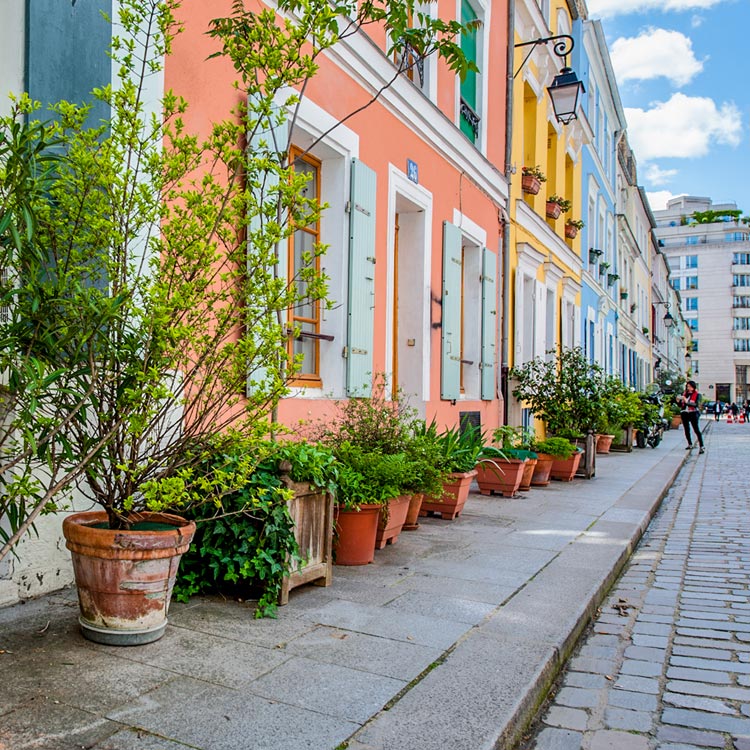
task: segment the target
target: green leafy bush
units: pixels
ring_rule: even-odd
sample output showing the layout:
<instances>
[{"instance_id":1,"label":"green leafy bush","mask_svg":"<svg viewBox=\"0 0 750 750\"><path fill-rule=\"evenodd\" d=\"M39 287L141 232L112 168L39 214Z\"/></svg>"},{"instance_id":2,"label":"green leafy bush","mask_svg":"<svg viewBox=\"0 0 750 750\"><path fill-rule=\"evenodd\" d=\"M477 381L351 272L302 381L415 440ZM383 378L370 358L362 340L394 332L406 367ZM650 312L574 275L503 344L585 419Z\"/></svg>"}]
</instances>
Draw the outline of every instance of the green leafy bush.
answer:
<instances>
[{"instance_id":1,"label":"green leafy bush","mask_svg":"<svg viewBox=\"0 0 750 750\"><path fill-rule=\"evenodd\" d=\"M558 437L550 437L535 443L535 451L553 456L557 458L568 459L576 452L576 446L566 439Z\"/></svg>"}]
</instances>

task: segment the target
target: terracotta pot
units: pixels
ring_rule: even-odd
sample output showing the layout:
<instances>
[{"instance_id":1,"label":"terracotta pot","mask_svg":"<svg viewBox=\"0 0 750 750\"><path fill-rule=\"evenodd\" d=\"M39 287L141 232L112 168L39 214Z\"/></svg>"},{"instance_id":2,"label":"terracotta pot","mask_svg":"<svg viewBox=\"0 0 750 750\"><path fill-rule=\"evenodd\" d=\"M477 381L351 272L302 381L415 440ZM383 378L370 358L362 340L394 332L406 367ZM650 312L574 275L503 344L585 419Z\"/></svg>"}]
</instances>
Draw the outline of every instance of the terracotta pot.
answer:
<instances>
[{"instance_id":1,"label":"terracotta pot","mask_svg":"<svg viewBox=\"0 0 750 750\"><path fill-rule=\"evenodd\" d=\"M522 175L522 192L529 194L536 195L538 194L541 187L541 181L534 175L529 174L527 175Z\"/></svg>"},{"instance_id":2,"label":"terracotta pot","mask_svg":"<svg viewBox=\"0 0 750 750\"><path fill-rule=\"evenodd\" d=\"M560 481L572 481L578 468L581 459L582 453L577 451L571 457L566 459L555 457L553 461L550 473L550 478Z\"/></svg>"},{"instance_id":3,"label":"terracotta pot","mask_svg":"<svg viewBox=\"0 0 750 750\"><path fill-rule=\"evenodd\" d=\"M409 506L405 522L402 531L409 531L416 530L419 526L418 519L424 496L422 493L416 493L411 495Z\"/></svg>"},{"instance_id":4,"label":"terracotta pot","mask_svg":"<svg viewBox=\"0 0 750 750\"><path fill-rule=\"evenodd\" d=\"M541 453L537 452L537 462L532 475L531 486L545 486L549 484L552 465L554 457L548 454Z\"/></svg>"},{"instance_id":5,"label":"terracotta pot","mask_svg":"<svg viewBox=\"0 0 750 750\"><path fill-rule=\"evenodd\" d=\"M615 437L615 435L601 434L597 434L596 439L596 452L600 454L607 454L610 452L610 448Z\"/></svg>"},{"instance_id":6,"label":"terracotta pot","mask_svg":"<svg viewBox=\"0 0 750 750\"><path fill-rule=\"evenodd\" d=\"M449 480L443 485L443 494L441 498L424 498L419 515L426 515L431 512L438 514L445 520L455 519L461 512L468 497L471 482L476 474L476 469L466 473L456 473L449 475Z\"/></svg>"},{"instance_id":7,"label":"terracotta pot","mask_svg":"<svg viewBox=\"0 0 750 750\"><path fill-rule=\"evenodd\" d=\"M560 215L562 210L560 205L558 203L547 201L546 204L546 215L548 218L557 219Z\"/></svg>"},{"instance_id":8,"label":"terracotta pot","mask_svg":"<svg viewBox=\"0 0 750 750\"><path fill-rule=\"evenodd\" d=\"M408 513L411 495L402 495L389 501L387 505L387 513L385 507L381 506L377 533L376 538L375 549L382 549L388 544L394 544L397 540L404 524Z\"/></svg>"},{"instance_id":9,"label":"terracotta pot","mask_svg":"<svg viewBox=\"0 0 750 750\"><path fill-rule=\"evenodd\" d=\"M488 495L498 491L505 497L513 497L520 486L524 471L526 460L512 459L497 459L495 460L478 462L476 466L477 475L476 480L481 494Z\"/></svg>"},{"instance_id":10,"label":"terracotta pot","mask_svg":"<svg viewBox=\"0 0 750 750\"><path fill-rule=\"evenodd\" d=\"M63 520L63 532L72 558L81 614L79 620L83 635L89 640L110 645L138 645L155 641L163 635L167 622L167 614L178 565L182 554L187 551L195 531L195 523L170 514L153 513L143 514L144 524L168 525L167 529L115 530L100 526L107 524L108 517L105 511L75 513Z\"/></svg>"},{"instance_id":11,"label":"terracotta pot","mask_svg":"<svg viewBox=\"0 0 750 750\"><path fill-rule=\"evenodd\" d=\"M677 429L681 427L682 425L682 420L681 415L673 415L671 418L671 428L673 429Z\"/></svg>"},{"instance_id":12,"label":"terracotta pot","mask_svg":"<svg viewBox=\"0 0 750 750\"><path fill-rule=\"evenodd\" d=\"M526 491L530 489L533 475L537 462L537 458L530 458L526 460L519 488L519 490Z\"/></svg>"},{"instance_id":13,"label":"terracotta pot","mask_svg":"<svg viewBox=\"0 0 750 750\"><path fill-rule=\"evenodd\" d=\"M363 565L370 563L374 560L375 541L377 533L381 504L364 504L355 509L341 508L337 506L335 510L334 559L335 564L344 566Z\"/></svg>"},{"instance_id":14,"label":"terracotta pot","mask_svg":"<svg viewBox=\"0 0 750 750\"><path fill-rule=\"evenodd\" d=\"M578 231L577 227L570 225L565 225L565 236L570 239L574 239L577 235Z\"/></svg>"}]
</instances>

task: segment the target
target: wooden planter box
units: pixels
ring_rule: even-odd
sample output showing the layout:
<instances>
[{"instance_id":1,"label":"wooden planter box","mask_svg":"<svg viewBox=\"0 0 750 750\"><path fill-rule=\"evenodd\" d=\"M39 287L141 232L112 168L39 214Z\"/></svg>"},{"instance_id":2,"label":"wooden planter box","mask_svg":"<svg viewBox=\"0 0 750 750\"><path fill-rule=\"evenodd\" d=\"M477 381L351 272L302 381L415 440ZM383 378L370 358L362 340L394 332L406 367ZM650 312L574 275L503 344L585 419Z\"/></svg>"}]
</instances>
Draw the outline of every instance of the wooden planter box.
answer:
<instances>
[{"instance_id":1,"label":"wooden planter box","mask_svg":"<svg viewBox=\"0 0 750 750\"><path fill-rule=\"evenodd\" d=\"M554 202L548 201L546 203L546 215L548 218L557 219L561 214L562 210L560 205Z\"/></svg>"},{"instance_id":2,"label":"wooden planter box","mask_svg":"<svg viewBox=\"0 0 750 750\"><path fill-rule=\"evenodd\" d=\"M477 472L476 480L481 494L488 495L499 493L506 497L513 497L520 486L527 459L499 459L488 461L479 461L475 467Z\"/></svg>"},{"instance_id":3,"label":"wooden planter box","mask_svg":"<svg viewBox=\"0 0 750 750\"><path fill-rule=\"evenodd\" d=\"M522 175L522 191L527 194L536 195L539 193L541 186L541 181L536 176L528 174L530 175Z\"/></svg>"},{"instance_id":4,"label":"wooden planter box","mask_svg":"<svg viewBox=\"0 0 750 750\"><path fill-rule=\"evenodd\" d=\"M441 498L424 498L420 512L420 516L425 516L429 513L439 514L443 520L453 520L461 513L469 493L471 483L477 472L474 470L470 472L451 474L449 480L443 485L443 494Z\"/></svg>"},{"instance_id":5,"label":"wooden planter box","mask_svg":"<svg viewBox=\"0 0 750 750\"><path fill-rule=\"evenodd\" d=\"M285 471L291 470L282 464L282 482L295 493L293 498L286 503L294 525L294 533L303 561L295 566L284 580L279 597L279 604L283 605L288 603L289 591L303 584L312 583L319 586L330 586L332 578L332 540L334 523L333 518L333 497L329 494L315 489L308 484L293 482Z\"/></svg>"},{"instance_id":6,"label":"wooden planter box","mask_svg":"<svg viewBox=\"0 0 750 750\"><path fill-rule=\"evenodd\" d=\"M588 479L594 478L596 471L596 437L593 432L589 432L586 436L582 436L574 441L576 447L581 448L583 452L576 472L576 476Z\"/></svg>"},{"instance_id":7,"label":"wooden planter box","mask_svg":"<svg viewBox=\"0 0 750 750\"><path fill-rule=\"evenodd\" d=\"M629 426L621 430L619 436L615 436L615 439L610 447L610 452L632 452L633 448L634 431L632 426Z\"/></svg>"}]
</instances>

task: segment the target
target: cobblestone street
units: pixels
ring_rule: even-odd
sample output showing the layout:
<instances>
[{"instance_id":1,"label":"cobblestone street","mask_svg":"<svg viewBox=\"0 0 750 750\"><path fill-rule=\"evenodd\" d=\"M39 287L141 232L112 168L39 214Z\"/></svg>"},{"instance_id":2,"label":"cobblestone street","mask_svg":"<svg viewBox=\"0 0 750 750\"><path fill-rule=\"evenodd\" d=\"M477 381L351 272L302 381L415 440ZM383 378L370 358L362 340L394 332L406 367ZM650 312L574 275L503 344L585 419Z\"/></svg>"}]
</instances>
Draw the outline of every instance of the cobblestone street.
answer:
<instances>
[{"instance_id":1,"label":"cobblestone street","mask_svg":"<svg viewBox=\"0 0 750 750\"><path fill-rule=\"evenodd\" d=\"M750 442L750 425L715 423L706 438L707 453L701 456L694 450L625 571L601 609L598 619L575 653L555 695L526 747L538 750L688 750L696 748L750 749L750 567L747 459Z\"/></svg>"}]
</instances>

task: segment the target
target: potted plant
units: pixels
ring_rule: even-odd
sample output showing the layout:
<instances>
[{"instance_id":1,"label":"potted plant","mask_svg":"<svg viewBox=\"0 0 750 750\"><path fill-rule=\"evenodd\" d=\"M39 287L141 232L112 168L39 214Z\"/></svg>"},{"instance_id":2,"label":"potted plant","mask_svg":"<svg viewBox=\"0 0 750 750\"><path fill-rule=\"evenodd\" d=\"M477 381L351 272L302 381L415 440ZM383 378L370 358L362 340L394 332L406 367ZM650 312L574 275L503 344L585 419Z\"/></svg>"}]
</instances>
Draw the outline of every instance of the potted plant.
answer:
<instances>
[{"instance_id":1,"label":"potted plant","mask_svg":"<svg viewBox=\"0 0 750 750\"><path fill-rule=\"evenodd\" d=\"M481 429L471 426L447 428L438 434L434 421L427 429L435 432L441 454L440 467L447 475L442 488L442 492L439 496L425 497L419 514L424 515L431 513L440 515L442 519L453 520L460 514L467 500L471 483L476 474L477 459L484 444Z\"/></svg>"},{"instance_id":2,"label":"potted plant","mask_svg":"<svg viewBox=\"0 0 750 750\"><path fill-rule=\"evenodd\" d=\"M565 223L565 236L570 239L574 239L579 231L586 225L582 220L572 219L568 219Z\"/></svg>"},{"instance_id":3,"label":"potted plant","mask_svg":"<svg viewBox=\"0 0 750 750\"><path fill-rule=\"evenodd\" d=\"M629 295L627 290L621 290L620 293L620 298L621 300L625 300L627 299Z\"/></svg>"},{"instance_id":4,"label":"potted plant","mask_svg":"<svg viewBox=\"0 0 750 750\"><path fill-rule=\"evenodd\" d=\"M592 265L596 264L601 256L603 255L603 251L600 249L591 247L593 248L589 248L589 263Z\"/></svg>"},{"instance_id":5,"label":"potted plant","mask_svg":"<svg viewBox=\"0 0 750 750\"><path fill-rule=\"evenodd\" d=\"M506 497L513 497L519 488L523 477L524 469L528 459L509 454L503 450L494 446L485 446L479 454L476 469L477 473L476 478L480 493L484 495L490 495L497 492Z\"/></svg>"},{"instance_id":6,"label":"potted plant","mask_svg":"<svg viewBox=\"0 0 750 750\"><path fill-rule=\"evenodd\" d=\"M538 195L542 183L546 181L546 177L543 173L538 165L532 167L522 166L522 192L534 195Z\"/></svg>"},{"instance_id":7,"label":"potted plant","mask_svg":"<svg viewBox=\"0 0 750 750\"><path fill-rule=\"evenodd\" d=\"M535 443L535 448L538 458L537 467L532 484L547 484L550 478L562 481L571 481L575 475L582 453L569 439L558 437L550 437ZM548 460L550 461L548 479L544 481L543 471ZM539 468L541 462L543 468Z\"/></svg>"},{"instance_id":8,"label":"potted plant","mask_svg":"<svg viewBox=\"0 0 750 750\"><path fill-rule=\"evenodd\" d=\"M404 449L408 462L407 476L405 482L405 491L411 495L407 516L403 526L403 531L413 531L419 527L418 518L425 496L440 496L447 474L442 468L442 456L436 431L430 431L423 420L415 420L412 425L412 434L405 444Z\"/></svg>"},{"instance_id":9,"label":"potted plant","mask_svg":"<svg viewBox=\"0 0 750 750\"><path fill-rule=\"evenodd\" d=\"M547 198L546 205L546 214L548 218L557 219L562 212L566 212L570 209L572 205L571 201L562 197L561 197L554 194Z\"/></svg>"},{"instance_id":10,"label":"potted plant","mask_svg":"<svg viewBox=\"0 0 750 750\"><path fill-rule=\"evenodd\" d=\"M607 276L607 283L610 287L614 285L617 280L619 280L619 274L615 273L608 273Z\"/></svg>"}]
</instances>

